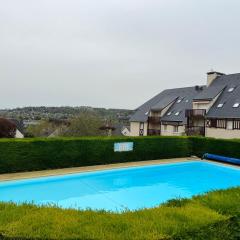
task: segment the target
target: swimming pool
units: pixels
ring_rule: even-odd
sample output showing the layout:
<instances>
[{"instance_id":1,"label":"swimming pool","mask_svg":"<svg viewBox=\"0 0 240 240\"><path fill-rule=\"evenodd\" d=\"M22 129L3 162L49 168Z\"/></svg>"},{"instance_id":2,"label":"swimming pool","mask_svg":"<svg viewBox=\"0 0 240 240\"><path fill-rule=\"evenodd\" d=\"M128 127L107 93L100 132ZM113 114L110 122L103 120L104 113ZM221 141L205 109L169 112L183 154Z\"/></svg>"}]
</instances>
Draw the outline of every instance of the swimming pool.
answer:
<instances>
[{"instance_id":1,"label":"swimming pool","mask_svg":"<svg viewBox=\"0 0 240 240\"><path fill-rule=\"evenodd\" d=\"M173 198L184 197L189 197L212 190L227 188L240 185L240 170L234 167L219 165L214 163L195 161L188 161L190 162L175 163L117 169L65 175L63 176L45 177L34 179L3 182L0 183L0 201L11 201L19 203L26 202L32 202L36 204L55 204L63 208L88 209L86 208L97 209L102 209L116 211L120 211L126 209L132 210L153 207Z\"/></svg>"}]
</instances>

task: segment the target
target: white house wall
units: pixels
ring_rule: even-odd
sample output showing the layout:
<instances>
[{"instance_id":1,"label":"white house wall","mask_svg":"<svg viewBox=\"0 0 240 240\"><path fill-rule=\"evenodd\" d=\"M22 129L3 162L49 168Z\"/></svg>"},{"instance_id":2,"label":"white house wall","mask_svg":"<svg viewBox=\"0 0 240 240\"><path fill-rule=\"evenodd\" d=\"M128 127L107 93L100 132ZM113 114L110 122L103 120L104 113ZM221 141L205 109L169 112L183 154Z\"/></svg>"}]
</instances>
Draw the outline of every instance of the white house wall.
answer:
<instances>
[{"instance_id":1,"label":"white house wall","mask_svg":"<svg viewBox=\"0 0 240 240\"><path fill-rule=\"evenodd\" d=\"M24 135L17 129L16 131L15 138L24 138Z\"/></svg>"},{"instance_id":2,"label":"white house wall","mask_svg":"<svg viewBox=\"0 0 240 240\"><path fill-rule=\"evenodd\" d=\"M164 127L164 125L162 125L161 128L161 135L164 136L180 136L185 135L185 126L178 126L178 132L174 132L174 126L172 125L165 125L167 126L167 130L165 132Z\"/></svg>"},{"instance_id":3,"label":"white house wall","mask_svg":"<svg viewBox=\"0 0 240 240\"><path fill-rule=\"evenodd\" d=\"M206 131L206 137L210 137L219 138L227 139L240 138L240 130L220 129L222 128L208 128L207 126Z\"/></svg>"},{"instance_id":4,"label":"white house wall","mask_svg":"<svg viewBox=\"0 0 240 240\"><path fill-rule=\"evenodd\" d=\"M140 122L130 122L130 136L139 136L140 124ZM144 136L147 136L147 131L148 125L145 121L144 126Z\"/></svg>"}]
</instances>

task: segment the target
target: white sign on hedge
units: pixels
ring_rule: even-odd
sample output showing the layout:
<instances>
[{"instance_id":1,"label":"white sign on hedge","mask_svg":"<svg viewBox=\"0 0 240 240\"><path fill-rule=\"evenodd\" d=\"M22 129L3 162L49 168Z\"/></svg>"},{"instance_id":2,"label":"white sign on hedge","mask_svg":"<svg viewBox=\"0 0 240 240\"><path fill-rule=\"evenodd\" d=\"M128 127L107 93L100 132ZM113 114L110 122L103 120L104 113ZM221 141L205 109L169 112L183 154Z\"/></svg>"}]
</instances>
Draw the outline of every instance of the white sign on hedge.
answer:
<instances>
[{"instance_id":1,"label":"white sign on hedge","mask_svg":"<svg viewBox=\"0 0 240 240\"><path fill-rule=\"evenodd\" d=\"M122 152L133 151L133 142L123 142L119 143L114 143L114 152Z\"/></svg>"}]
</instances>

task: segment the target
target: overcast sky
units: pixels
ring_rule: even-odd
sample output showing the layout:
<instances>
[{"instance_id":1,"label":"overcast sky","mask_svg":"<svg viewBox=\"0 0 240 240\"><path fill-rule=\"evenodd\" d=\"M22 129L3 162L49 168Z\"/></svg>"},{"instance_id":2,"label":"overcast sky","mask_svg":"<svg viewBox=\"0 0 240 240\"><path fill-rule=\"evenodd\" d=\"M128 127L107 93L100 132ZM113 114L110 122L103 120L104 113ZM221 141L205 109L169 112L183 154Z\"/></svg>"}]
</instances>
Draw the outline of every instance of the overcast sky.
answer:
<instances>
[{"instance_id":1,"label":"overcast sky","mask_svg":"<svg viewBox=\"0 0 240 240\"><path fill-rule=\"evenodd\" d=\"M206 83L206 72L212 69L228 73L240 72L240 0L86 0L0 0L0 108L5 108L27 106L78 106L82 105L112 108L127 108L134 109L159 92L167 88L190 86Z\"/></svg>"}]
</instances>

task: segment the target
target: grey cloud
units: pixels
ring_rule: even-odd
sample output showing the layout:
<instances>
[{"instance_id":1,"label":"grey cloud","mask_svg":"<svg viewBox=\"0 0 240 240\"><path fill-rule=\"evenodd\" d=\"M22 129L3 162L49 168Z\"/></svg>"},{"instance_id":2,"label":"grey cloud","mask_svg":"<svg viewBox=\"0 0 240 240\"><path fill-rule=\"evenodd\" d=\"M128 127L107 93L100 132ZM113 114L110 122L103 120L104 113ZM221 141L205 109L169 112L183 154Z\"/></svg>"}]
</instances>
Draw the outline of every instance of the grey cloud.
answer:
<instances>
[{"instance_id":1,"label":"grey cloud","mask_svg":"<svg viewBox=\"0 0 240 240\"><path fill-rule=\"evenodd\" d=\"M205 83L205 72L211 68L228 73L239 72L239 62L238 57L240 53L239 43L240 37L239 25L240 19L239 10L240 2L236 0L170 0L40 0L0 0L0 56L1 108L31 105L88 105L106 107L135 108L149 98L166 88L188 86Z\"/></svg>"}]
</instances>

